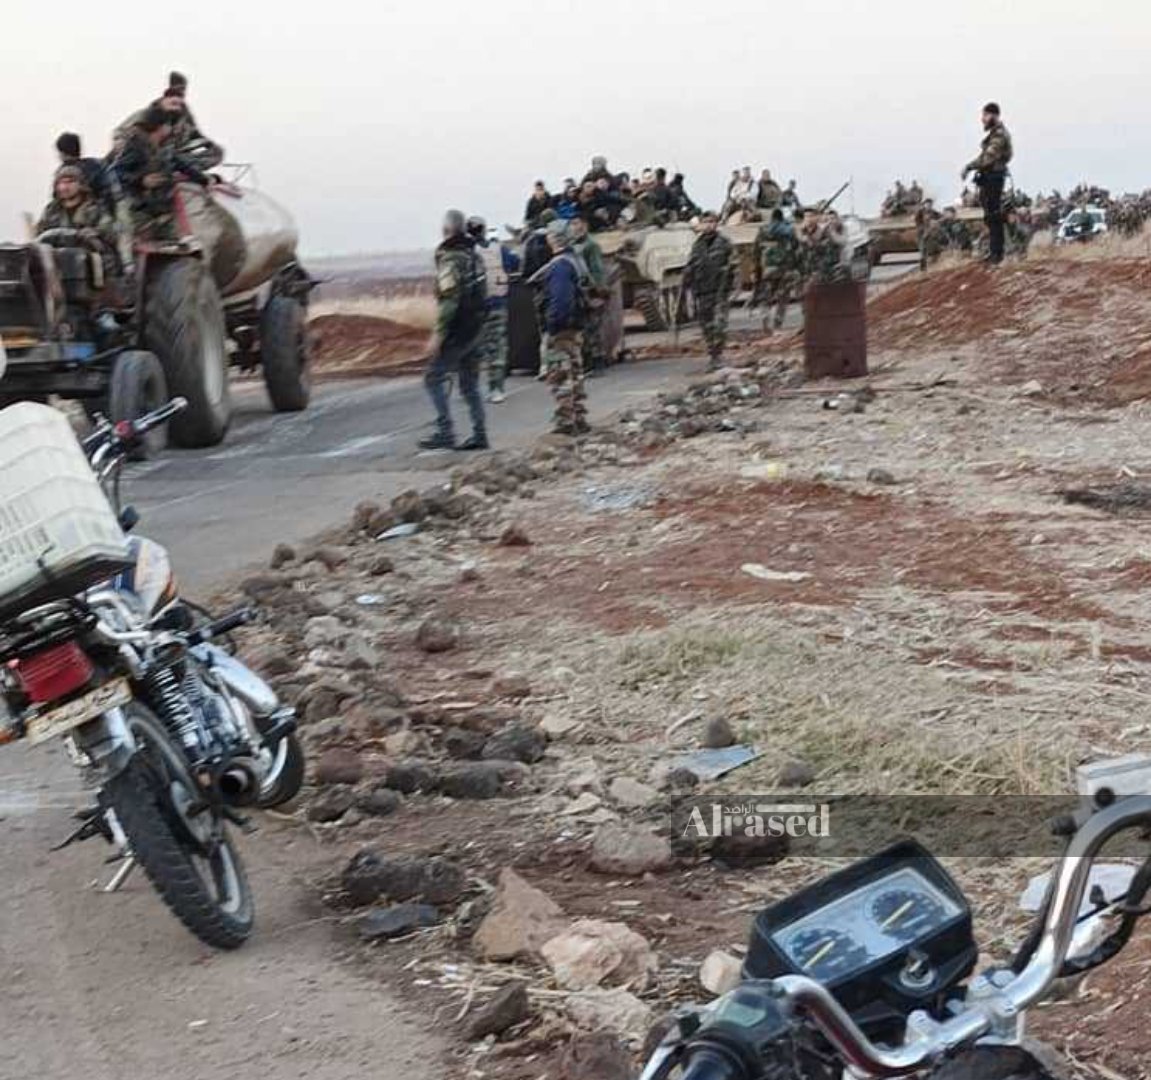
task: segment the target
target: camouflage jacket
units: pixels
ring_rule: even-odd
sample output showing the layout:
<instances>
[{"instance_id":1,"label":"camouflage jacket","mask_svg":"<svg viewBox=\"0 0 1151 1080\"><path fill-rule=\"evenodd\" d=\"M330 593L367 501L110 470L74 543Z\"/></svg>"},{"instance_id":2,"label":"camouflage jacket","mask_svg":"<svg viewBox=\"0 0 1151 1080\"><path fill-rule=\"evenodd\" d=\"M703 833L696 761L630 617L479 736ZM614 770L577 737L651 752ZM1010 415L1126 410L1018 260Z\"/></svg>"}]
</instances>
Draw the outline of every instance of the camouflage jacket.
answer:
<instances>
[{"instance_id":1,"label":"camouflage jacket","mask_svg":"<svg viewBox=\"0 0 1151 1080\"><path fill-rule=\"evenodd\" d=\"M467 237L458 236L447 239L439 245L435 252L437 314L436 331L443 342L459 342L469 340L477 334L486 314L487 293L485 272L474 241Z\"/></svg>"},{"instance_id":2,"label":"camouflage jacket","mask_svg":"<svg viewBox=\"0 0 1151 1080\"><path fill-rule=\"evenodd\" d=\"M210 142L198 127L191 111L186 108L173 123L171 141L178 153L190 144L202 140ZM147 110L141 109L127 117L115 130L113 137L113 155L120 153L127 144ZM223 160L224 150L218 144L212 143L212 150L198 156L198 162L205 168L213 168Z\"/></svg>"},{"instance_id":3,"label":"camouflage jacket","mask_svg":"<svg viewBox=\"0 0 1151 1080\"><path fill-rule=\"evenodd\" d=\"M755 265L761 274L772 272L792 270L797 267L797 243L793 227L786 222L772 222L761 227L757 234L754 246Z\"/></svg>"},{"instance_id":4,"label":"camouflage jacket","mask_svg":"<svg viewBox=\"0 0 1151 1080\"><path fill-rule=\"evenodd\" d=\"M1013 149L1011 137L1005 126L1000 122L996 122L987 132L982 141L980 154L968 164L969 170L980 172L1005 172L1013 156Z\"/></svg>"},{"instance_id":5,"label":"camouflage jacket","mask_svg":"<svg viewBox=\"0 0 1151 1080\"><path fill-rule=\"evenodd\" d=\"M843 241L824 225L813 232L804 233L801 239L800 248L804 276L826 283L844 280L848 275L842 264L843 250Z\"/></svg>"},{"instance_id":6,"label":"camouflage jacket","mask_svg":"<svg viewBox=\"0 0 1151 1080\"><path fill-rule=\"evenodd\" d=\"M734 278L734 249L726 237L717 232L700 235L692 247L684 278L684 284L692 289L695 294L709 296L727 294L731 290Z\"/></svg>"},{"instance_id":7,"label":"camouflage jacket","mask_svg":"<svg viewBox=\"0 0 1151 1080\"><path fill-rule=\"evenodd\" d=\"M64 229L87 230L94 234L93 238L108 243L112 232L112 223L104 209L99 202L89 197L85 199L71 210L55 199L46 206L36 226L36 235L41 234L51 229Z\"/></svg>"}]
</instances>

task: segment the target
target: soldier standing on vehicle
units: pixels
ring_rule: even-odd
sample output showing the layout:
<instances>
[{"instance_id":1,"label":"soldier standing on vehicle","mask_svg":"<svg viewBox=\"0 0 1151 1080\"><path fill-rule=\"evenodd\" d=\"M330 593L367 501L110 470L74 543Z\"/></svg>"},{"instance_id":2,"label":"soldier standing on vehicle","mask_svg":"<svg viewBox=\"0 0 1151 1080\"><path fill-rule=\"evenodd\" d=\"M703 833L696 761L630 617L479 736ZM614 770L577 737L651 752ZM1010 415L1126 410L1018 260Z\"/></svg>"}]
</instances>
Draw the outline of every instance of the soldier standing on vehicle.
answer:
<instances>
[{"instance_id":1,"label":"soldier standing on vehicle","mask_svg":"<svg viewBox=\"0 0 1151 1080\"><path fill-rule=\"evenodd\" d=\"M989 248L988 263L999 264L1004 260L1005 230L1003 211L1003 194L1009 166L1013 156L1013 147L1011 137L1001 119L1000 105L990 101L983 108L981 119L985 134L979 155L962 168L961 177L965 182L968 175L974 171L988 232Z\"/></svg>"},{"instance_id":2,"label":"soldier standing on vehicle","mask_svg":"<svg viewBox=\"0 0 1151 1080\"><path fill-rule=\"evenodd\" d=\"M555 404L553 427L554 433L572 436L585 434L591 430L586 419L586 392L581 340L587 314L586 292L588 287L587 272L579 257L572 249L572 238L569 224L557 220L548 226L547 237L553 257L530 281L541 289L544 327L547 335L545 366L546 380L551 387Z\"/></svg>"},{"instance_id":3,"label":"soldier standing on vehicle","mask_svg":"<svg viewBox=\"0 0 1151 1080\"><path fill-rule=\"evenodd\" d=\"M734 251L730 242L718 231L719 217L714 211L707 211L701 217L698 237L692 248L684 277L684 287L692 291L709 357L709 370L719 369L726 341L729 301L734 278Z\"/></svg>"},{"instance_id":4,"label":"soldier standing on vehicle","mask_svg":"<svg viewBox=\"0 0 1151 1080\"><path fill-rule=\"evenodd\" d=\"M472 215L467 222L467 233L476 243L476 250L483 264L487 289L486 312L478 348L480 366L488 371L488 401L495 405L506 401L505 385L508 347L507 335L509 275L518 268L518 260L497 238L488 238L486 222L482 217Z\"/></svg>"},{"instance_id":5,"label":"soldier standing on vehicle","mask_svg":"<svg viewBox=\"0 0 1151 1080\"><path fill-rule=\"evenodd\" d=\"M431 360L425 375L425 383L436 413L436 433L419 441L419 448L427 450L439 449L480 450L488 448L484 410L479 385L479 343L487 311L487 291L483 266L474 241L467 233L464 215L453 208L445 213L442 232L443 238L435 253L437 320L429 345ZM450 377L457 374L460 391L468 405L472 426L472 437L456 446L449 400Z\"/></svg>"},{"instance_id":6,"label":"soldier standing on vehicle","mask_svg":"<svg viewBox=\"0 0 1151 1080\"><path fill-rule=\"evenodd\" d=\"M105 200L107 192L107 185L104 162L96 158L82 156L81 141L79 134L64 131L57 139L55 145L62 166L77 166L82 170L85 183L92 196L101 202Z\"/></svg>"}]
</instances>

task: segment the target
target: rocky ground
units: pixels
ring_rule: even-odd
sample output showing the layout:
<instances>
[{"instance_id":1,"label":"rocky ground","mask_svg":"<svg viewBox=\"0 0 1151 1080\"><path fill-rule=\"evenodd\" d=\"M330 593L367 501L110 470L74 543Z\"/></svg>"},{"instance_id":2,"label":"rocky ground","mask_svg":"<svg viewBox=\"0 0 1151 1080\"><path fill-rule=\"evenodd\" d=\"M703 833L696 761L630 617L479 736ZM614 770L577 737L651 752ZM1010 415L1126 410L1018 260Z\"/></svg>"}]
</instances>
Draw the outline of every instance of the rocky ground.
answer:
<instances>
[{"instance_id":1,"label":"rocky ground","mask_svg":"<svg viewBox=\"0 0 1151 1080\"><path fill-rule=\"evenodd\" d=\"M829 861L671 848L669 807L683 795L780 790L1021 794L1070 791L1076 763L1146 748L1145 684L1151 649L1142 596L1151 572L1144 527L1151 498L1151 391L1143 263L1078 266L1047 260L991 272L975 266L941 271L894 287L871 305L872 377L852 384L804 383L796 337L746 343L732 352L732 368L700 379L687 393L637 406L580 443L544 439L532 452L481 459L442 487L359 508L354 520L309 548L277 548L266 571L242 583L267 620L243 639L244 653L299 707L312 758L311 785L292 819L331 848L331 873L318 882L349 960L415 997L439 1027L458 1030L458 1053L444 1071L460 1077L626 1078L649 1026L675 1000L707 998L737 970L754 912L829 869ZM1149 1075L1142 1016L1151 953L1141 943L1036 1018L1035 1030L1066 1053L1080 1075L1125 1080ZM1016 902L1035 860L947 859L971 896L985 958L1003 959L1025 924ZM753 759L720 781L702 779L693 751L748 746Z\"/></svg>"}]
</instances>

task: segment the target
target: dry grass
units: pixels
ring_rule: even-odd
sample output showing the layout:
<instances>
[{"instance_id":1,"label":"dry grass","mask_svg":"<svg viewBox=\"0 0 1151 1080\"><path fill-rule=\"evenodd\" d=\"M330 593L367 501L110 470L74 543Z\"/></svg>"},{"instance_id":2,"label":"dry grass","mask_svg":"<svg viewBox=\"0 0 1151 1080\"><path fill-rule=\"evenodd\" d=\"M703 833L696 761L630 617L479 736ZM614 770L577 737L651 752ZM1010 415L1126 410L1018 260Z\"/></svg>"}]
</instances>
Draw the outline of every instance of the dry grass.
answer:
<instances>
[{"instance_id":1,"label":"dry grass","mask_svg":"<svg viewBox=\"0 0 1151 1080\"><path fill-rule=\"evenodd\" d=\"M382 297L361 297L317 302L310 308L312 317L327 315L361 316L384 319L423 330L431 330L435 322L435 302L433 297L425 293L413 293Z\"/></svg>"}]
</instances>

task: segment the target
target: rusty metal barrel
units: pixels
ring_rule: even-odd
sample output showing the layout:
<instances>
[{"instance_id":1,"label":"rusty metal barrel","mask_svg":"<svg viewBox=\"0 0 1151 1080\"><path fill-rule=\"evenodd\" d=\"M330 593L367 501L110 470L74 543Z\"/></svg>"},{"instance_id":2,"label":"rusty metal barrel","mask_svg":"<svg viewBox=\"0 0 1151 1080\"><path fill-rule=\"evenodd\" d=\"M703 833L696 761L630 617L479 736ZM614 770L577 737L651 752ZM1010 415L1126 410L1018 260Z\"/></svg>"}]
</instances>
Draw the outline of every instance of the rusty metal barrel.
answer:
<instances>
[{"instance_id":1,"label":"rusty metal barrel","mask_svg":"<svg viewBox=\"0 0 1151 1080\"><path fill-rule=\"evenodd\" d=\"M832 283L813 281L803 295L805 371L808 378L838 377L843 378L867 376L866 283L850 281Z\"/></svg>"}]
</instances>

